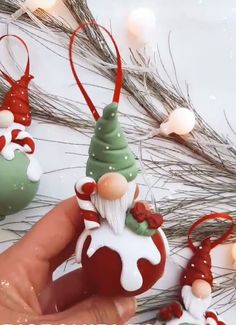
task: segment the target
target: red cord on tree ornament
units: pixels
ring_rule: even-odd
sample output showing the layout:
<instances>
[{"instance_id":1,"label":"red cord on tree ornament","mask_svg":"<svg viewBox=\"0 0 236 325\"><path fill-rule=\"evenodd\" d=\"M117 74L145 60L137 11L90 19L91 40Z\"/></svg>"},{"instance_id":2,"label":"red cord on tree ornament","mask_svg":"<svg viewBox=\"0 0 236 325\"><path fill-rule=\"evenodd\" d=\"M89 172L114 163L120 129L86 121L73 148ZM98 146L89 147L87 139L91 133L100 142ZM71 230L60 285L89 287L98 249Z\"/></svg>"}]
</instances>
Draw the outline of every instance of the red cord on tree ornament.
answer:
<instances>
[{"instance_id":1,"label":"red cord on tree ornament","mask_svg":"<svg viewBox=\"0 0 236 325\"><path fill-rule=\"evenodd\" d=\"M86 177L80 179L75 186L78 203L80 207L80 214L84 220L85 229L78 241L76 251L77 262L82 263L89 284L95 292L108 296L133 296L141 293L151 288L162 275L165 267L167 247L164 245L167 241L160 227L163 221L162 217L149 211L144 204L135 201L138 193L136 180L138 172L138 167L134 156L129 147L125 136L118 120L118 106L122 84L122 62L118 47L111 33L105 28L93 22L84 22L72 35L69 48L70 63L74 77L96 122L95 133L91 141L86 171ZM84 88L77 74L73 61L73 46L77 33L88 27L100 28L108 34L114 45L117 56L117 69L115 90L112 103L106 106L101 117L91 99Z\"/></svg>"},{"instance_id":2,"label":"red cord on tree ornament","mask_svg":"<svg viewBox=\"0 0 236 325\"><path fill-rule=\"evenodd\" d=\"M106 32L109 36L115 48L117 57L117 68L116 83L113 98L113 103L114 103L118 104L119 102L121 92L123 76L122 67L122 63L120 53L117 45L111 33L104 27L92 21L93 22L86 22L80 25L77 30L75 30L71 37L69 47L69 51L70 63L73 74L78 86L79 87L82 94L93 116L96 121L100 118L100 116L95 107L91 99L86 91L83 86L82 83L78 77L74 63L73 58L73 46L75 39L76 35L86 27L90 25L97 27L98 27Z\"/></svg>"},{"instance_id":3,"label":"red cord on tree ornament","mask_svg":"<svg viewBox=\"0 0 236 325\"><path fill-rule=\"evenodd\" d=\"M38 189L40 179L42 172L38 163L34 156L35 144L31 135L25 131L25 127L31 125L31 112L29 104L29 100L28 87L29 83L33 77L30 74L30 65L29 52L26 43L19 37L15 35L5 35L0 38L0 41L7 37L12 37L16 39L25 47L27 54L27 62L24 74L19 80L15 81L2 70L0 72L5 80L9 83L10 89L6 94L0 107L0 178L1 182L0 191L0 217L15 213L21 210L29 204L35 196Z\"/></svg>"},{"instance_id":4,"label":"red cord on tree ornament","mask_svg":"<svg viewBox=\"0 0 236 325\"><path fill-rule=\"evenodd\" d=\"M211 270L212 266L210 251L218 245L222 244L232 233L235 225L231 216L224 213L206 215L198 220L189 228L188 235L188 247L192 250L193 254L181 276L180 283L182 288L181 292L183 307L184 309L182 315L178 318L173 312L170 318L170 312L166 313L168 306L160 310L160 317L164 320L166 325L179 325L183 324L188 325L227 325L220 320L216 312L209 310L212 300L213 275ZM192 241L191 236L195 229L204 223L210 220L217 220L222 219L230 221L231 223L228 229L221 237L214 241L209 238L204 239L198 246L195 246ZM167 314L168 318L164 318Z\"/></svg>"}]
</instances>

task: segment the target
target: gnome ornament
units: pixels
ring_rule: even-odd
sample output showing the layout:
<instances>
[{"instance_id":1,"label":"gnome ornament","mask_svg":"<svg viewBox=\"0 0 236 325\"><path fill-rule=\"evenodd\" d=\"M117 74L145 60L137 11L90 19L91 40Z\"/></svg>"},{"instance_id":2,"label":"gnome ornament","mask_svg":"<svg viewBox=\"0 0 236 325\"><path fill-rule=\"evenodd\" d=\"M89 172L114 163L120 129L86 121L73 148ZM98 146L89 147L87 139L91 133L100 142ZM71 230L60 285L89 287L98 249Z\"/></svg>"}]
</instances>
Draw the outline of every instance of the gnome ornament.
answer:
<instances>
[{"instance_id":1,"label":"gnome ornament","mask_svg":"<svg viewBox=\"0 0 236 325\"><path fill-rule=\"evenodd\" d=\"M77 241L76 256L77 262L82 264L88 283L95 293L107 296L133 296L144 292L149 289L161 278L165 268L167 249L167 240L161 228L163 221L162 216L151 212L144 202L135 202L139 191L136 181L138 170L135 158L129 147L118 120L118 106L122 83L122 68L120 55L116 44L112 36L104 27L100 26L111 38L116 50L118 66L116 86L112 103L106 106L101 117L98 113L77 75L73 62L73 44L77 32L89 25L98 26L95 22L89 22L82 25L73 33L70 44L70 59L72 70L78 85L96 121L95 134L91 141L86 171L86 177L81 178L75 185L75 189L80 211L80 215L84 221L85 230Z\"/></svg>"},{"instance_id":2,"label":"gnome ornament","mask_svg":"<svg viewBox=\"0 0 236 325\"><path fill-rule=\"evenodd\" d=\"M21 210L29 204L35 196L39 186L39 183L42 172L40 167L34 156L35 148L35 144L32 136L24 129L31 124L31 113L29 105L28 89L29 81L33 78L30 74L30 65L28 49L24 41L17 36L13 35L4 35L0 40L10 36L15 38L22 43L27 52L28 58L26 68L24 74L20 80L16 81L9 77L7 74L0 70L1 73L10 86L10 90L6 94L0 107L0 218L3 218L7 215L13 214Z\"/></svg>"},{"instance_id":3,"label":"gnome ornament","mask_svg":"<svg viewBox=\"0 0 236 325\"><path fill-rule=\"evenodd\" d=\"M224 241L232 232L234 227L233 220L228 214L214 214L212 215L205 216L197 221L190 229L188 236L189 242L188 240L189 246L193 251L193 255L188 263L186 268L182 274L180 282L182 289L181 288L182 307L179 302L175 302L168 306L161 309L160 311L159 318L163 320L156 324L177 325L226 325L219 317L216 312L210 309L212 301L212 297L213 277L211 268L212 266L210 252L216 246ZM210 219L217 219L221 218L232 221L232 225L224 235L213 243L209 238L202 241L198 247L194 246L190 238L190 235L197 226Z\"/></svg>"}]
</instances>

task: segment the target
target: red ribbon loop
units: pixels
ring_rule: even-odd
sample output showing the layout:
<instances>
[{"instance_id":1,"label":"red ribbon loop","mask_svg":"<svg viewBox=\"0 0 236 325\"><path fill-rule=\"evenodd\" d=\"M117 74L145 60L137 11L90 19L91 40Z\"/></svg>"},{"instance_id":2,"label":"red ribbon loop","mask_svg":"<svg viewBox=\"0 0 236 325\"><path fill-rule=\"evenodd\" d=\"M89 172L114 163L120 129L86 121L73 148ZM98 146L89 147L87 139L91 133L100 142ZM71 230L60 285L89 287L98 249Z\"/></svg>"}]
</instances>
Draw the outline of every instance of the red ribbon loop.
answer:
<instances>
[{"instance_id":1,"label":"red ribbon loop","mask_svg":"<svg viewBox=\"0 0 236 325\"><path fill-rule=\"evenodd\" d=\"M30 74L30 64L29 51L27 46L25 42L19 37L15 35L11 34L7 34L0 37L0 41L7 37L13 37L17 39L25 48L27 53L27 61L25 70L24 75L28 77ZM3 71L0 68L0 71L6 80L12 85L14 82L14 80Z\"/></svg>"},{"instance_id":2,"label":"red ribbon loop","mask_svg":"<svg viewBox=\"0 0 236 325\"><path fill-rule=\"evenodd\" d=\"M90 21L82 24L74 31L71 37L69 47L69 55L71 68L75 79L80 90L83 95L88 106L93 116L96 121L100 118L100 116L95 107L91 99L82 84L77 74L73 60L73 45L75 40L76 34L82 30L89 25L93 25L98 27L105 31L109 36L115 48L117 57L117 68L116 83L113 98L113 102L118 103L119 103L120 96L122 85L123 76L121 56L117 45L111 33L104 27L92 21Z\"/></svg>"},{"instance_id":3,"label":"red ribbon loop","mask_svg":"<svg viewBox=\"0 0 236 325\"><path fill-rule=\"evenodd\" d=\"M204 216L195 222L193 224L189 229L188 234L188 246L192 249L193 253L195 251L197 247L193 244L191 237L193 231L205 222L209 220L224 219L232 222L231 226L228 229L221 237L216 240L211 242L211 247L212 249L216 247L218 245L224 242L232 233L235 226L233 218L229 215L225 213L215 213L217 214L212 214Z\"/></svg>"}]
</instances>

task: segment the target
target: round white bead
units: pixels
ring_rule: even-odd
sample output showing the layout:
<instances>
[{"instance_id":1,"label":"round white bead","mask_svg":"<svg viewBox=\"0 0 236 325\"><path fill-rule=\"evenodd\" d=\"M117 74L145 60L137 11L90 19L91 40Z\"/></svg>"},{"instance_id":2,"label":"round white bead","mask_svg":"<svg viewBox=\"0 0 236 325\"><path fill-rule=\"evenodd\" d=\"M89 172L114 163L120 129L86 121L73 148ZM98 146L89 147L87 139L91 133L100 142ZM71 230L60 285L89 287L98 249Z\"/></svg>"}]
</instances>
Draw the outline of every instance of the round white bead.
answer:
<instances>
[{"instance_id":1,"label":"round white bead","mask_svg":"<svg viewBox=\"0 0 236 325\"><path fill-rule=\"evenodd\" d=\"M13 124L14 120L14 116L12 112L7 110L2 110L4 111L0 111L0 128L7 128Z\"/></svg>"}]
</instances>

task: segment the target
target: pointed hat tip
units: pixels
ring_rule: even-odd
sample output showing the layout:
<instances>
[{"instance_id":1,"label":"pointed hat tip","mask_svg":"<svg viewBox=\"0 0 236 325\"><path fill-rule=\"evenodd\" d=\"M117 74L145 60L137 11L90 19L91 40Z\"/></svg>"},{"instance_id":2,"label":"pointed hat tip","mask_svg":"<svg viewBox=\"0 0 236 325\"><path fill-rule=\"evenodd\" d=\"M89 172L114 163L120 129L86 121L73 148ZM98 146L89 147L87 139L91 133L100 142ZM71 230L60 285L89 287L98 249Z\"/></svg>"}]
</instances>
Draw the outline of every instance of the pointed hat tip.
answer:
<instances>
[{"instance_id":1,"label":"pointed hat tip","mask_svg":"<svg viewBox=\"0 0 236 325\"><path fill-rule=\"evenodd\" d=\"M209 237L205 239L204 239L199 246L198 249L204 249L206 251L210 252L212 248L212 245L210 237Z\"/></svg>"},{"instance_id":2,"label":"pointed hat tip","mask_svg":"<svg viewBox=\"0 0 236 325\"><path fill-rule=\"evenodd\" d=\"M106 106L103 111L103 118L110 120L111 120L117 117L118 107L118 103L114 102L112 102L112 103Z\"/></svg>"}]
</instances>

